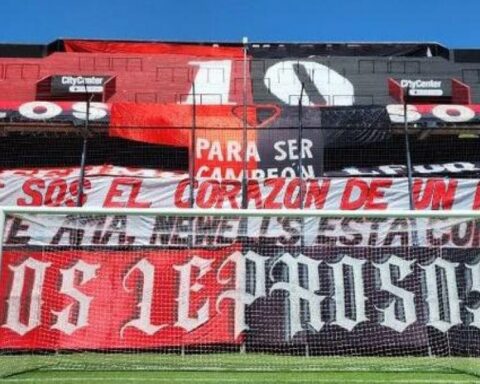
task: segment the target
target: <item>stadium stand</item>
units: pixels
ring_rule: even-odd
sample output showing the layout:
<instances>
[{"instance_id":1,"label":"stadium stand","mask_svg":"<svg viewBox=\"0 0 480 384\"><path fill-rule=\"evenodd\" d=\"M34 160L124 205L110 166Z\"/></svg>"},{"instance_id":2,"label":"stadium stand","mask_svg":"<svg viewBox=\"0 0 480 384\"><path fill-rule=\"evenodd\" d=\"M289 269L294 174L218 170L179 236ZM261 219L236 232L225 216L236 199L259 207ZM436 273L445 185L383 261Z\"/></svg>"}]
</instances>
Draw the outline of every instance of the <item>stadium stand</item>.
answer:
<instances>
[{"instance_id":1,"label":"stadium stand","mask_svg":"<svg viewBox=\"0 0 480 384\"><path fill-rule=\"evenodd\" d=\"M6 378L40 369L64 371L170 370L207 371L323 372L344 370L349 364L356 371L407 372L459 376L454 380L480 378L478 359L480 355L480 230L478 210L480 206L480 49L451 49L436 43L256 43L121 41L61 39L46 45L0 44L0 377Z\"/></svg>"}]
</instances>

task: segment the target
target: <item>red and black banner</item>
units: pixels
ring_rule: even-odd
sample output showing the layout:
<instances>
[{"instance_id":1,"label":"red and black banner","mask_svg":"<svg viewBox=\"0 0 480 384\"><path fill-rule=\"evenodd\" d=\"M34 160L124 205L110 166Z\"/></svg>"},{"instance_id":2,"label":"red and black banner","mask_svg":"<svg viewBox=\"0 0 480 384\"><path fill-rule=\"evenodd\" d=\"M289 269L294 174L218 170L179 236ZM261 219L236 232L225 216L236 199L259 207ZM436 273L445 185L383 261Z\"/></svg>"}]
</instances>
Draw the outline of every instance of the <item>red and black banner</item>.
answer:
<instances>
[{"instance_id":1,"label":"red and black banner","mask_svg":"<svg viewBox=\"0 0 480 384\"><path fill-rule=\"evenodd\" d=\"M242 343L258 348L277 348L307 345L313 353L384 353L440 354L447 349L450 355L480 355L480 312L478 304L480 268L476 249L460 251L421 247L374 248L370 247L284 247L265 241L261 244L239 241L237 245L215 249L163 250L99 250L13 249L4 250L1 266L0 309L0 350L115 349L145 349L199 345L234 345Z\"/></svg>"},{"instance_id":2,"label":"red and black banner","mask_svg":"<svg viewBox=\"0 0 480 384\"><path fill-rule=\"evenodd\" d=\"M218 313L215 303L222 292L232 288L234 271L228 266L223 269L226 281L218 281L214 274L236 248L229 248L212 252L200 250L190 251L166 251L158 250L120 253L112 250L94 251L64 250L36 251L28 249L4 251L1 264L0 307L0 349L80 349L145 348L212 343L237 343L242 340L234 336L233 313L229 307Z\"/></svg>"}]
</instances>

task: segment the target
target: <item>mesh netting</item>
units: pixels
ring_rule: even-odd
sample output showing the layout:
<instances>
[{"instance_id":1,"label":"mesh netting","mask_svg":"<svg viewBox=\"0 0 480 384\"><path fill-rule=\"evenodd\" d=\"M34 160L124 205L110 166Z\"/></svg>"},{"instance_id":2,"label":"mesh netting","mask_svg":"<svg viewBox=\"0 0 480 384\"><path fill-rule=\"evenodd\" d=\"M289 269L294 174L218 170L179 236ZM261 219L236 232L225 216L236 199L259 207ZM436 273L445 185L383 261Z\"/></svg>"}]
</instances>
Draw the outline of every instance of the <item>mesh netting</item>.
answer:
<instances>
[{"instance_id":1,"label":"mesh netting","mask_svg":"<svg viewBox=\"0 0 480 384\"><path fill-rule=\"evenodd\" d=\"M179 210L178 215L147 214L9 214L5 224L1 265L0 320L1 373L6 374L38 366L59 369L260 369L340 369L346 358L378 365L377 369L415 369L426 362L427 369L449 369L453 366L475 368L475 361L463 358L480 356L480 259L478 255L480 228L478 218L458 218L364 217L360 214L331 217L320 214L281 217L245 211L242 215L206 216L188 216Z\"/></svg>"}]
</instances>

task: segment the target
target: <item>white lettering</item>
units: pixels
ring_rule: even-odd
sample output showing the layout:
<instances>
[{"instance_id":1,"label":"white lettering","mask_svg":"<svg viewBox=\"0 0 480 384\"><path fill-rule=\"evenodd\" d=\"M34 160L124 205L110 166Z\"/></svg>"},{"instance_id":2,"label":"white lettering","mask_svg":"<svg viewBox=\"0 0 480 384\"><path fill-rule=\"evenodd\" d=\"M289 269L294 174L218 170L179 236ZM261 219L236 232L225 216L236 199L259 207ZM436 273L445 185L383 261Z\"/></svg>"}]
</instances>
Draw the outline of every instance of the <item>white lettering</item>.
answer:
<instances>
[{"instance_id":1,"label":"white lettering","mask_svg":"<svg viewBox=\"0 0 480 384\"><path fill-rule=\"evenodd\" d=\"M470 108L466 106L460 105L455 105L439 105L435 106L432 110L432 114L436 117L446 122L456 123L457 122L466 122L473 119L475 116L475 112Z\"/></svg>"},{"instance_id":2,"label":"white lettering","mask_svg":"<svg viewBox=\"0 0 480 384\"><path fill-rule=\"evenodd\" d=\"M320 289L319 282L319 273L318 269L321 262L307 257L301 254L294 258L290 253L286 253L276 260L272 266L270 279L274 280L272 273L273 268L280 262L287 266L288 274L288 281L276 282L270 289L270 293L276 290L283 290L289 293L289 304L290 336L292 337L299 332L304 330L303 321L303 317L307 315L302 309L302 300L307 303L309 319L305 322L318 332L325 324L322 318L320 306L325 297L314 293ZM307 276L307 287L302 286L299 274L301 267L305 267Z\"/></svg>"},{"instance_id":3,"label":"white lettering","mask_svg":"<svg viewBox=\"0 0 480 384\"><path fill-rule=\"evenodd\" d=\"M19 107L19 113L25 117L34 120L47 120L59 115L62 113L62 108L56 104L49 102L38 101L34 101L23 104Z\"/></svg>"},{"instance_id":4,"label":"white lettering","mask_svg":"<svg viewBox=\"0 0 480 384\"><path fill-rule=\"evenodd\" d=\"M180 273L178 296L176 300L178 303L177 320L174 326L182 327L188 332L189 332L205 323L209 320L209 299L207 299L196 312L196 317L190 316L190 293L195 292L196 293L203 289L204 286L198 282L211 268L212 260L204 259L197 256L194 256L190 261L182 265L172 267ZM191 285L192 269L196 267L199 271L193 284Z\"/></svg>"},{"instance_id":5,"label":"white lettering","mask_svg":"<svg viewBox=\"0 0 480 384\"><path fill-rule=\"evenodd\" d=\"M388 260L383 263L372 263L379 270L380 278L380 289L388 292L397 297L398 299L391 300L389 304L384 308L379 308L383 313L383 320L381 324L402 333L405 329L416 321L414 294L404 289L395 286L392 282L392 276L391 267L398 269L398 282L404 280L412 271L413 260L409 261L403 259L393 254ZM401 306L400 313L403 313L403 319L399 319L396 314L396 308Z\"/></svg>"},{"instance_id":6,"label":"white lettering","mask_svg":"<svg viewBox=\"0 0 480 384\"><path fill-rule=\"evenodd\" d=\"M405 119L404 106L401 104L391 104L386 107L389 116L392 123L404 123ZM414 105L407 105L407 122L412 123L410 122L415 122L421 119L422 115L419 113Z\"/></svg>"},{"instance_id":7,"label":"white lettering","mask_svg":"<svg viewBox=\"0 0 480 384\"><path fill-rule=\"evenodd\" d=\"M13 273L12 282L12 286L8 300L7 299L8 306L6 322L2 327L8 328L22 336L37 327L41 324L42 292L47 268L51 265L51 263L43 262L37 260L33 258L28 258L22 263L16 266L8 266ZM33 271L34 275L30 295L30 302L28 310L28 318L24 324L22 321L22 300L25 282L25 276L27 268Z\"/></svg>"},{"instance_id":8,"label":"white lettering","mask_svg":"<svg viewBox=\"0 0 480 384\"><path fill-rule=\"evenodd\" d=\"M168 325L165 324L156 326L151 323L151 317L154 286L155 268L146 258L142 259L128 271L123 280L123 289L128 292L132 291L127 286L127 281L132 273L137 270L140 272L143 278L142 293L140 301L137 305L139 309L139 317L126 323L121 329L120 334L123 339L124 331L129 327L133 327L151 336Z\"/></svg>"},{"instance_id":9,"label":"white lettering","mask_svg":"<svg viewBox=\"0 0 480 384\"><path fill-rule=\"evenodd\" d=\"M89 108L88 119L92 121L98 120L102 119L106 117L108 113L108 107L105 103L91 102ZM87 116L87 103L83 102L73 103L72 107L73 113L72 111L73 116L81 120L86 120Z\"/></svg>"},{"instance_id":10,"label":"white lettering","mask_svg":"<svg viewBox=\"0 0 480 384\"><path fill-rule=\"evenodd\" d=\"M433 262L425 266L420 266L425 272L427 297L426 299L429 315L428 323L427 324L443 332L448 331L451 327L461 323L460 312L460 301L458 295L457 284L455 272L458 263L452 263L440 258L436 258ZM443 303L444 312L440 312L440 297L439 289L441 290ZM440 280L437 276L437 268L440 275Z\"/></svg>"},{"instance_id":11,"label":"white lettering","mask_svg":"<svg viewBox=\"0 0 480 384\"><path fill-rule=\"evenodd\" d=\"M220 284L226 285L231 282L231 277L225 278L221 277L222 272L229 263L235 264L235 289L224 291L218 298L216 304L217 312L220 312L220 305L224 299L229 299L234 301L234 311L235 317L234 334L236 339L244 330L250 329L246 323L245 309L247 305L251 305L257 298L265 297L266 293L265 274L266 276L265 264L269 257L265 257L249 250L244 257L241 252L237 251L231 255L223 262L218 271L217 278ZM251 262L253 266L253 271L250 271L251 276L247 270L247 262ZM252 277L249 281L253 282L253 287L247 286L247 275Z\"/></svg>"},{"instance_id":12,"label":"white lettering","mask_svg":"<svg viewBox=\"0 0 480 384\"><path fill-rule=\"evenodd\" d=\"M470 265L466 263L466 268L470 270L471 286L470 292L476 292L480 294L480 262ZM476 327L480 329L480 302L476 308L466 307L466 310L471 313L473 318L469 325Z\"/></svg>"},{"instance_id":13,"label":"white lettering","mask_svg":"<svg viewBox=\"0 0 480 384\"><path fill-rule=\"evenodd\" d=\"M77 272L81 272L81 280L78 285L83 285L94 278L96 276L96 272L100 265L92 265L80 260L69 269L60 269L62 280L60 291L60 293L67 295L74 299L78 302L78 312L76 316L77 318L75 322L71 322L70 319L72 315L74 303L70 304L61 311L52 311L53 314L57 316L57 322L51 326L52 329L57 329L69 335L70 335L77 330L88 325L88 318L90 303L93 297L84 294L75 287L76 276Z\"/></svg>"},{"instance_id":14,"label":"white lettering","mask_svg":"<svg viewBox=\"0 0 480 384\"><path fill-rule=\"evenodd\" d=\"M328 264L332 269L333 273L334 287L335 315L335 319L334 324L350 331L361 322L368 320L366 316L365 305L367 298L364 293L364 289L362 268L366 261L352 258L346 255L337 263ZM346 293L345 288L345 267L352 271L353 285L350 281L352 299L353 299L351 314L351 318L347 316L347 308L350 307L346 302L345 298Z\"/></svg>"}]
</instances>

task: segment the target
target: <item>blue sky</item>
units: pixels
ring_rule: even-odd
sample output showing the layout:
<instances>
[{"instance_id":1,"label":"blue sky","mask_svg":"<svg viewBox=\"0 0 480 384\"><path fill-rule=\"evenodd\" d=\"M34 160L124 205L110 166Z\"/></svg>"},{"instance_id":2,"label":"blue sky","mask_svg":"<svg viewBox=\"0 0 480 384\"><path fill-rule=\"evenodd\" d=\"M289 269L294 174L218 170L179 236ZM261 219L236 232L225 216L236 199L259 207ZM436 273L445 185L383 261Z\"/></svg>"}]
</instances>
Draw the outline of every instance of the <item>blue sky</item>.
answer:
<instances>
[{"instance_id":1,"label":"blue sky","mask_svg":"<svg viewBox=\"0 0 480 384\"><path fill-rule=\"evenodd\" d=\"M480 47L480 35L478 28L480 17L480 0L330 0L308 0L304 1L286 0L171 0L167 1L141 0L1 0L2 23L0 27L0 42L48 42L60 37L131 39L215 41L240 41L245 34L252 41L437 41L451 47Z\"/></svg>"}]
</instances>

